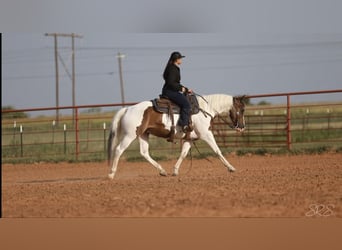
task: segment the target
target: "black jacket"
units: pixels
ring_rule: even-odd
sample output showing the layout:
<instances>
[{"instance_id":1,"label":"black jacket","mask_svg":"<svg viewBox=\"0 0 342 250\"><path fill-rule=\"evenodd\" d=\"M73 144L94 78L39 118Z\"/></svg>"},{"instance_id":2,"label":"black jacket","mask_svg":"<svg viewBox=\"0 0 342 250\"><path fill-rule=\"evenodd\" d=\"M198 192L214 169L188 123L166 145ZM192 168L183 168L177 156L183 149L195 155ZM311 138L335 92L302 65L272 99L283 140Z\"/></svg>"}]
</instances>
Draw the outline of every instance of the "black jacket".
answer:
<instances>
[{"instance_id":1,"label":"black jacket","mask_svg":"<svg viewBox=\"0 0 342 250\"><path fill-rule=\"evenodd\" d=\"M164 72L163 77L165 81L163 88L163 93L165 89L166 90L177 91L182 91L182 87L184 87L184 86L180 84L181 77L180 76L180 71L179 67L174 64L169 64L166 68Z\"/></svg>"}]
</instances>

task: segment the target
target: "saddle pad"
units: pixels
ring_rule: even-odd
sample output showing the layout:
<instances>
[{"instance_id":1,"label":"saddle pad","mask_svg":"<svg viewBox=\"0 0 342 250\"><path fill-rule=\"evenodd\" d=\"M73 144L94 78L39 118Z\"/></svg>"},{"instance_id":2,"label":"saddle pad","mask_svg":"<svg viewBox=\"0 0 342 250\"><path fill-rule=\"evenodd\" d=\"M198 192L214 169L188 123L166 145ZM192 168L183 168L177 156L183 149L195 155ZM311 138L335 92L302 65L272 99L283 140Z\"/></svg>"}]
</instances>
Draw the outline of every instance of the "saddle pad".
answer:
<instances>
[{"instance_id":1,"label":"saddle pad","mask_svg":"<svg viewBox=\"0 0 342 250\"><path fill-rule=\"evenodd\" d=\"M151 100L152 104L153 104L154 110L160 113L164 113L169 114L169 107L172 107L172 110L173 114L179 114L180 112L180 107L174 103L170 100L166 98L160 97L162 98L157 98L153 100ZM198 101L195 95L187 95L187 97L190 103L191 107L191 114L196 114L200 111Z\"/></svg>"}]
</instances>

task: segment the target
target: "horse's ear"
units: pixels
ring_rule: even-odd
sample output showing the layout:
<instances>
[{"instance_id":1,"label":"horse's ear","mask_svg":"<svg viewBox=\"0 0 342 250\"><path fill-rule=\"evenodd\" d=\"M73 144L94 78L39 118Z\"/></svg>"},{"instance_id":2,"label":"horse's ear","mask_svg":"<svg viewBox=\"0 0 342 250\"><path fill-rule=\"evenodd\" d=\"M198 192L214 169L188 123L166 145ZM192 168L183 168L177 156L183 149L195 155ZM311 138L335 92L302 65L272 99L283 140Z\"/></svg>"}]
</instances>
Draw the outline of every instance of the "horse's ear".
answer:
<instances>
[{"instance_id":1,"label":"horse's ear","mask_svg":"<svg viewBox=\"0 0 342 250\"><path fill-rule=\"evenodd\" d=\"M232 97L237 100L242 100L243 96L241 95L236 96Z\"/></svg>"},{"instance_id":2,"label":"horse's ear","mask_svg":"<svg viewBox=\"0 0 342 250\"><path fill-rule=\"evenodd\" d=\"M249 99L247 95L241 95L237 96L234 96L233 98L245 104L248 104L249 103Z\"/></svg>"},{"instance_id":3,"label":"horse's ear","mask_svg":"<svg viewBox=\"0 0 342 250\"><path fill-rule=\"evenodd\" d=\"M239 97L240 101L244 103L244 104L248 104L249 103L249 99L247 95L242 95L240 96Z\"/></svg>"}]
</instances>

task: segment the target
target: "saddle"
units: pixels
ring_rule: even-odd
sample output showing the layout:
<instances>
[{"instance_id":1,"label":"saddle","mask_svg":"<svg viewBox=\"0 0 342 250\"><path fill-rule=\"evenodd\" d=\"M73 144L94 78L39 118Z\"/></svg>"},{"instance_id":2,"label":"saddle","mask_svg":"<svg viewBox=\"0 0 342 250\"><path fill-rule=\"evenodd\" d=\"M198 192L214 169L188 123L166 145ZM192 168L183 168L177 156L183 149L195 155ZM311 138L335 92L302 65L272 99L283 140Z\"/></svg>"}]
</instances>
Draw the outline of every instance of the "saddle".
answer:
<instances>
[{"instance_id":1,"label":"saddle","mask_svg":"<svg viewBox=\"0 0 342 250\"><path fill-rule=\"evenodd\" d=\"M180 107L165 96L161 95L160 94L159 98L152 100L153 107L156 112L168 114L172 113L173 114L179 114L180 112ZM191 106L191 115L199 113L200 109L199 106L198 101L195 95L191 94L188 94L187 97L189 102Z\"/></svg>"},{"instance_id":2,"label":"saddle","mask_svg":"<svg viewBox=\"0 0 342 250\"><path fill-rule=\"evenodd\" d=\"M175 128L174 121L174 114L180 114L180 107L165 96L161 95L157 98L151 101L153 106L154 110L159 113L168 114L171 119L172 124L169 138L167 139L170 143L174 141ZM190 127L192 123L191 116L191 115L199 113L200 109L199 106L198 101L195 95L191 94L188 94L187 97L191 107L190 118L189 116ZM189 140L190 138L190 133L192 132L187 132L184 138L185 139Z\"/></svg>"}]
</instances>

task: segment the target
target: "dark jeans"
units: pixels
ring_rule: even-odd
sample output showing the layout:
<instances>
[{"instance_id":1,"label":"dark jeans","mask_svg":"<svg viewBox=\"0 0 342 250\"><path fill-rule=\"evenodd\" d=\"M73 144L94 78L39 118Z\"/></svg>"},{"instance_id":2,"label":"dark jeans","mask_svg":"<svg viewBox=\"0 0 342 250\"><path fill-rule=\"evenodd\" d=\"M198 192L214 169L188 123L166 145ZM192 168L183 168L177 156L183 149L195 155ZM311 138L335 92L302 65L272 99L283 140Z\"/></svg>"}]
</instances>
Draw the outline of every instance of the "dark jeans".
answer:
<instances>
[{"instance_id":1,"label":"dark jeans","mask_svg":"<svg viewBox=\"0 0 342 250\"><path fill-rule=\"evenodd\" d=\"M190 103L185 95L179 92L168 90L164 90L162 94L167 97L181 108L180 117L178 121L178 125L182 127L186 125L189 125L189 120L191 109Z\"/></svg>"}]
</instances>

